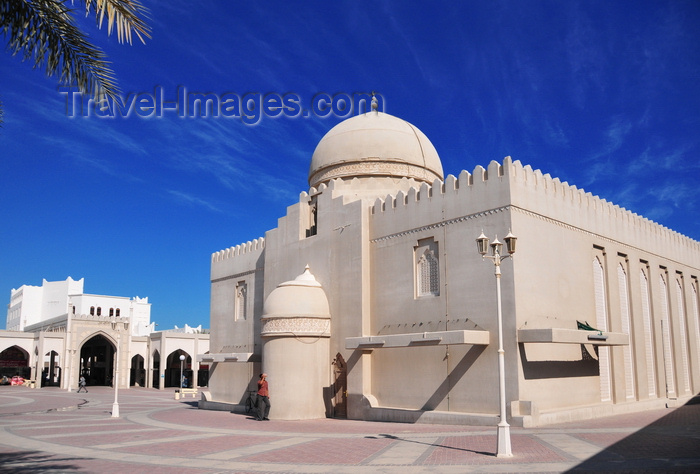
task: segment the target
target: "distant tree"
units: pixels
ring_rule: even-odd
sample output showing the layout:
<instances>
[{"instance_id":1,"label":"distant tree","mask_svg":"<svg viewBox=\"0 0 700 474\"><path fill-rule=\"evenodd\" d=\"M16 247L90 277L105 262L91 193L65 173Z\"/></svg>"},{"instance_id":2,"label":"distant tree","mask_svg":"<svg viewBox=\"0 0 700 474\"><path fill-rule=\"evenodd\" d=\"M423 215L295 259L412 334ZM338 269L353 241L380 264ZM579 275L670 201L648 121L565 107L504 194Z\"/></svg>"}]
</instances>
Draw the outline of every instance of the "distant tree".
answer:
<instances>
[{"instance_id":1,"label":"distant tree","mask_svg":"<svg viewBox=\"0 0 700 474\"><path fill-rule=\"evenodd\" d=\"M21 53L24 60L33 59L35 68L44 67L48 76L58 76L60 84L77 85L80 91L99 97L115 98L119 92L114 73L106 60L106 54L88 41L88 36L79 29L73 16L77 12L72 8L74 1L60 0L0 0L0 29L8 41L8 50L14 55ZM115 30L120 43L132 43L132 35L136 35L143 44L150 35L150 28L142 17L147 15L147 9L137 0L78 0L85 5L86 17L94 12L97 27L101 28L106 18L109 36Z\"/></svg>"}]
</instances>

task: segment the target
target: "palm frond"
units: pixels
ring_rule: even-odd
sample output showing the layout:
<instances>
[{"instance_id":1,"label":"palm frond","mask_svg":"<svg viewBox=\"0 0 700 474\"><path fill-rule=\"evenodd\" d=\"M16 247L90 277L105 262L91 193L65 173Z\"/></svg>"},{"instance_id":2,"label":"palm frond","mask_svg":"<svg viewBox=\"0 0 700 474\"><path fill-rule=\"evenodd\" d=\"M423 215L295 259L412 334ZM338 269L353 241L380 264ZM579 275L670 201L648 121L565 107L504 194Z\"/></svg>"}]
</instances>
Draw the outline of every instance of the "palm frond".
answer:
<instances>
[{"instance_id":1,"label":"palm frond","mask_svg":"<svg viewBox=\"0 0 700 474\"><path fill-rule=\"evenodd\" d=\"M76 26L70 9L61 0L0 0L0 28L8 38L8 48L13 55L21 53L25 61L33 58L35 68L45 66L46 74L50 76L58 75L60 82L69 85L77 84L80 90L98 97L105 95L114 98L119 92L112 69L110 68L104 52L89 42L86 35Z\"/></svg>"},{"instance_id":2,"label":"palm frond","mask_svg":"<svg viewBox=\"0 0 700 474\"><path fill-rule=\"evenodd\" d=\"M140 39L142 43L146 43L144 37L150 38L150 28L146 23L143 17L147 16L148 10L137 0L83 0L86 8L86 15L89 16L93 6L98 27L101 28L106 14L107 18L108 36L112 33L113 28L116 29L118 41L122 43L125 42L132 43L132 32Z\"/></svg>"},{"instance_id":3,"label":"palm frond","mask_svg":"<svg viewBox=\"0 0 700 474\"><path fill-rule=\"evenodd\" d=\"M115 99L119 93L114 74L103 51L89 42L87 36L77 26L73 16L74 10L68 6L66 0L0 0L0 30L8 39L8 49L14 55L21 53L24 61L33 59L35 69L44 66L48 76L58 75L61 84L77 85L81 92L90 94L99 99L105 96ZM119 42L131 42L133 33L143 42L150 37L150 29L140 15L147 15L147 9L137 0L83 0L87 16L94 10L98 27L102 26L106 14L109 35L115 28Z\"/></svg>"}]
</instances>

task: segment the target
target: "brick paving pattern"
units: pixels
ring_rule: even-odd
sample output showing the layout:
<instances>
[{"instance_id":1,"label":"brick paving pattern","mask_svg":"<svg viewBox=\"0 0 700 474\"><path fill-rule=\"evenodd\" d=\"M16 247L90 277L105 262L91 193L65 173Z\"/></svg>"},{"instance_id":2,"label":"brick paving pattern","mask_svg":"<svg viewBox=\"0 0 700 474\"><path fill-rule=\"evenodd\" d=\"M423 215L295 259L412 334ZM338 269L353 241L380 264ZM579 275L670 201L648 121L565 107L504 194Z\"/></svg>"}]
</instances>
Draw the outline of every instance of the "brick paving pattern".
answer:
<instances>
[{"instance_id":1,"label":"brick paving pattern","mask_svg":"<svg viewBox=\"0 0 700 474\"><path fill-rule=\"evenodd\" d=\"M412 473L435 472L700 472L700 403L695 399L680 407L528 429L511 427L512 458L496 458L496 427L482 427L368 422L333 419L259 422L247 415L199 410L191 399L174 400L173 391L136 388L119 391L120 418L111 418L114 393L109 387L91 387L89 393L68 392L55 388L4 387L0 388L0 472L17 474L30 472L137 473L334 473Z\"/></svg>"}]
</instances>

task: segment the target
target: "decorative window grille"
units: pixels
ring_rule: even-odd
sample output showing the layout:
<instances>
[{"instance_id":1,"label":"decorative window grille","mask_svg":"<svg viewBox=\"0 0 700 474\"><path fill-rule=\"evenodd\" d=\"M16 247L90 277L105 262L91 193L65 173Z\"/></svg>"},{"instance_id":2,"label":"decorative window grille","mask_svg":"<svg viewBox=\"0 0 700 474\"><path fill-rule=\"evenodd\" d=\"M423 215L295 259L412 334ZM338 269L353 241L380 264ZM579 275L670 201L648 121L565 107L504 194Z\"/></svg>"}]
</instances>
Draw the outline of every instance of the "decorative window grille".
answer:
<instances>
[{"instance_id":1,"label":"decorative window grille","mask_svg":"<svg viewBox=\"0 0 700 474\"><path fill-rule=\"evenodd\" d=\"M439 287L438 260L431 251L426 251L421 257L419 261L419 296L434 295L439 295Z\"/></svg>"},{"instance_id":2,"label":"decorative window grille","mask_svg":"<svg viewBox=\"0 0 700 474\"><path fill-rule=\"evenodd\" d=\"M235 302L235 311L234 320L246 320L247 296L247 285L245 281L241 281L236 285Z\"/></svg>"},{"instance_id":3,"label":"decorative window grille","mask_svg":"<svg viewBox=\"0 0 700 474\"><path fill-rule=\"evenodd\" d=\"M647 375L648 393L649 397L653 398L657 397L655 370L655 362L653 341L652 322L650 307L649 283L645 271L640 269L641 300L641 304L644 334L644 341L646 368Z\"/></svg>"},{"instance_id":4,"label":"decorative window grille","mask_svg":"<svg viewBox=\"0 0 700 474\"><path fill-rule=\"evenodd\" d=\"M663 346L664 364L666 384L667 395L675 395L675 387L674 366L672 356L671 342L668 300L667 285L663 275L659 275L661 309L661 322Z\"/></svg>"},{"instance_id":5,"label":"decorative window grille","mask_svg":"<svg viewBox=\"0 0 700 474\"><path fill-rule=\"evenodd\" d=\"M604 269L598 257L595 257L593 261L593 271L595 298L596 320L597 328L603 331L608 331L607 298L605 284ZM601 401L611 401L611 396L610 365L609 347L603 346L599 346L599 361Z\"/></svg>"},{"instance_id":6,"label":"decorative window grille","mask_svg":"<svg viewBox=\"0 0 700 474\"><path fill-rule=\"evenodd\" d=\"M683 365L683 388L685 392L690 392L690 375L688 355L687 336L686 314L682 287L680 281L676 278L676 292L678 308L678 314L680 329L681 346L682 356L681 360Z\"/></svg>"},{"instance_id":7,"label":"decorative window grille","mask_svg":"<svg viewBox=\"0 0 700 474\"><path fill-rule=\"evenodd\" d=\"M631 328L631 321L630 314L628 281L626 272L621 262L618 266L618 283L620 302L620 308L622 331L629 335L629 345L623 347L623 360L625 375L625 387L627 399L634 399L636 394L635 387L634 367L633 358L633 340Z\"/></svg>"},{"instance_id":8,"label":"decorative window grille","mask_svg":"<svg viewBox=\"0 0 700 474\"><path fill-rule=\"evenodd\" d=\"M416 278L416 295L419 297L432 296L439 296L440 291L439 261L437 252L438 248L437 243L432 239L425 239L418 242L418 246L415 248L416 268L415 274Z\"/></svg>"}]
</instances>

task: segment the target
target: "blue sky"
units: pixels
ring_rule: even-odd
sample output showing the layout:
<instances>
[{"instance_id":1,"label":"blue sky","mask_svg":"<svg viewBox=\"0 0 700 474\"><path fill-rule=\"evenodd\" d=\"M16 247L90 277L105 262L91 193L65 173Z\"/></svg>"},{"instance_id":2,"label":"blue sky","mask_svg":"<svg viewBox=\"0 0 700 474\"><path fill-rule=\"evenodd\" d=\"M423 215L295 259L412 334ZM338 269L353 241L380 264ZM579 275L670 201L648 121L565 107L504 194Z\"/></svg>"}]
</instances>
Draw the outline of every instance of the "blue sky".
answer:
<instances>
[{"instance_id":1,"label":"blue sky","mask_svg":"<svg viewBox=\"0 0 700 474\"><path fill-rule=\"evenodd\" d=\"M120 45L90 20L82 22L94 41L107 51L124 94L150 94L159 86L167 100L175 101L178 85L192 92L297 94L305 108L315 95L377 91L384 98L384 111L413 123L432 140L449 175L510 156L699 241L700 160L700 1L585 1L375 2L203 1L150 1L152 37L146 44ZM316 144L340 117L264 117L254 126L233 117L182 118L172 111L159 117L66 117L66 94L59 93L57 81L7 53L0 55L0 98L4 105L4 124L0 131L0 288L9 304L10 288L67 278L85 278L86 293L149 297L158 330L187 324L209 326L209 265L212 252L263 236L308 187L307 170Z\"/></svg>"}]
</instances>

